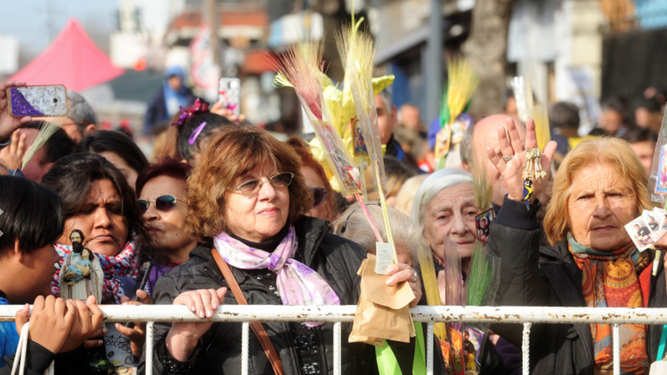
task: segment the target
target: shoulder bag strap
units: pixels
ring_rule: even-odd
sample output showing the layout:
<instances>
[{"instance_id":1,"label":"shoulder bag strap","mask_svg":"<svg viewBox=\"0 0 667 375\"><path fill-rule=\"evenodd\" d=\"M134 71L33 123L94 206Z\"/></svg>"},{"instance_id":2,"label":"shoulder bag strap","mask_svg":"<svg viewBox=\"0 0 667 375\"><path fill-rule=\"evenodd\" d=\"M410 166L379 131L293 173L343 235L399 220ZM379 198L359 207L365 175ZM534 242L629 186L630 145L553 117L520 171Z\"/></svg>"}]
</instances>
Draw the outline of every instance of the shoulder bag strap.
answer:
<instances>
[{"instance_id":1,"label":"shoulder bag strap","mask_svg":"<svg viewBox=\"0 0 667 375\"><path fill-rule=\"evenodd\" d=\"M271 364L276 375L284 375L284 374L281 362L277 352L272 343L267 333L260 322L254 321L256 322L249 322L250 326L260 342ZM225 279L237 301L241 305L248 305L247 301L229 266L214 247L212 250L212 254Z\"/></svg>"}]
</instances>

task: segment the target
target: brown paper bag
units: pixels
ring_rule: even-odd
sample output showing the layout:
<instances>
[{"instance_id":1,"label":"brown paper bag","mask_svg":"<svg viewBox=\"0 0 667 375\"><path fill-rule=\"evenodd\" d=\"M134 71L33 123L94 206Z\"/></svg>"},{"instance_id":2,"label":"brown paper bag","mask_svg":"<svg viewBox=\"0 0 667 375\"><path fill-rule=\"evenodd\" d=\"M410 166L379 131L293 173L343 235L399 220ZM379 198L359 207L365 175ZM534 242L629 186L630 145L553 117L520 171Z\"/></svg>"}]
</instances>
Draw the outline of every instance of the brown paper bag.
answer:
<instances>
[{"instance_id":1,"label":"brown paper bag","mask_svg":"<svg viewBox=\"0 0 667 375\"><path fill-rule=\"evenodd\" d=\"M387 275L379 275L374 272L376 255L368 254L368 258L363 262L357 273L362 277L361 286L361 292L356 312L352 331L349 337L349 342L362 342L380 347L383 340L390 340L408 343L411 337L416 336L408 305L416 297L406 281L392 287L386 285Z\"/></svg>"}]
</instances>

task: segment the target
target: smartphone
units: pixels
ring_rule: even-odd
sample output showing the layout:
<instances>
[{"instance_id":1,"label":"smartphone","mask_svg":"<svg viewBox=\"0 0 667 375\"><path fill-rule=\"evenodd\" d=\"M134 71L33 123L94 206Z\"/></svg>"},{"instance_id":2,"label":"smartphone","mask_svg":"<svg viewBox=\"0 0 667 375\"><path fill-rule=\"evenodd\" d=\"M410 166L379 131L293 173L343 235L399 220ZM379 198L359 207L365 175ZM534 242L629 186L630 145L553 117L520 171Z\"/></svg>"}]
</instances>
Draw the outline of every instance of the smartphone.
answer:
<instances>
[{"instance_id":1,"label":"smartphone","mask_svg":"<svg viewBox=\"0 0 667 375\"><path fill-rule=\"evenodd\" d=\"M45 85L43 86L35 86L11 87L7 89L7 95L9 99L9 112L13 117L36 116L54 117L66 115L68 111L67 100L67 91L64 85Z\"/></svg>"},{"instance_id":2,"label":"smartphone","mask_svg":"<svg viewBox=\"0 0 667 375\"><path fill-rule=\"evenodd\" d=\"M223 103L223 108L232 110L237 117L240 113L240 79L235 77L222 77L219 81L219 96L218 101Z\"/></svg>"}]
</instances>

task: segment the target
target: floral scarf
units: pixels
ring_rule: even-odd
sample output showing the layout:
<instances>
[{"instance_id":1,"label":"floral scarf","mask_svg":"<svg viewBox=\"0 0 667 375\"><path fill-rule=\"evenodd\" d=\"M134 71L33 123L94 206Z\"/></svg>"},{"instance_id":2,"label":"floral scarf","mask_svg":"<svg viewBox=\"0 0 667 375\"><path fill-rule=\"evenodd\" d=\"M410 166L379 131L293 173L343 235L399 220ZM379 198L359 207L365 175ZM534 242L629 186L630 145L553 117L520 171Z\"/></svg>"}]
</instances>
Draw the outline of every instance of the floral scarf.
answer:
<instances>
[{"instance_id":1,"label":"floral scarf","mask_svg":"<svg viewBox=\"0 0 667 375\"><path fill-rule=\"evenodd\" d=\"M277 287L284 305L305 305L310 306L339 305L340 301L335 292L323 278L313 270L304 264L293 259L298 243L294 228L290 227L287 233L275 250L271 253L250 247L225 233L220 233L214 240L215 247L223 259L229 264L240 269L268 269L277 274ZM319 325L322 323L305 323L310 327Z\"/></svg>"},{"instance_id":2,"label":"floral scarf","mask_svg":"<svg viewBox=\"0 0 667 375\"><path fill-rule=\"evenodd\" d=\"M600 252L586 247L580 244L568 233L568 248L573 255L575 262L582 271L582 290L588 307L644 307L639 275L651 262L648 252L640 253L632 243L610 253ZM643 374L648 372L649 361L647 353L646 343L645 326L638 324L628 324L620 326L621 369L623 373ZM611 371L613 366L613 355L611 329L609 324L591 324L590 327L594 345L594 356L596 365L602 369Z\"/></svg>"},{"instance_id":3,"label":"floral scarf","mask_svg":"<svg viewBox=\"0 0 667 375\"><path fill-rule=\"evenodd\" d=\"M129 241L120 253L113 257L94 253L99 260L104 276L103 298L107 301L113 299L119 304L121 296L126 296L131 297L137 289L136 281L140 272L139 255L140 255L138 242L134 241ZM60 297L59 278L59 274L65 257L71 252L72 248L70 245L55 244L54 245L60 256L60 260L55 265L55 272L52 279L51 288L52 294L57 297Z\"/></svg>"}]
</instances>

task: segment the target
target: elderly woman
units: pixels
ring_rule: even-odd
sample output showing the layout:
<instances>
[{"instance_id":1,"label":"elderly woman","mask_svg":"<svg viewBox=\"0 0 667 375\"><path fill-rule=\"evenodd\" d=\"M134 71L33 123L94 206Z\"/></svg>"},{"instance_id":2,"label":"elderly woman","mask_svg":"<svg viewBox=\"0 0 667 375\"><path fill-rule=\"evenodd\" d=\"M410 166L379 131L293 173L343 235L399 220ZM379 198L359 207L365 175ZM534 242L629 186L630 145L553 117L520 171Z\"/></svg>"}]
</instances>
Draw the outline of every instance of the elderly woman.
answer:
<instances>
[{"instance_id":1,"label":"elderly woman","mask_svg":"<svg viewBox=\"0 0 667 375\"><path fill-rule=\"evenodd\" d=\"M404 350L415 355L403 356L396 356L392 358L389 354L396 350L396 343L384 341L382 347L377 348L378 360L378 367L380 375L397 373L408 374L425 374L425 358L419 353L426 348L421 347L424 341L422 323L415 323L415 329L417 336L410 343L409 350ZM420 228L412 222L410 218L393 207L388 207L388 216L399 262L414 267L419 263L419 248L426 245L422 236ZM377 241L368 221L358 204L353 204L334 223L334 234L354 241L361 245L368 253L375 254ZM382 208L376 204L369 204L367 208L373 221L376 225L379 233L385 242L387 241L386 227L384 223ZM437 360L433 363L439 368L444 364ZM443 357L436 355L435 359Z\"/></svg>"},{"instance_id":2,"label":"elderly woman","mask_svg":"<svg viewBox=\"0 0 667 375\"><path fill-rule=\"evenodd\" d=\"M154 294L157 304L185 305L200 318L210 318L221 304L239 304L233 293L225 293L228 286L236 283L249 305L353 305L358 302L360 277L356 274L366 253L359 245L328 233L327 221L303 216L312 205L298 157L289 146L276 140L262 129L250 126L242 128L231 127L214 138L188 181L189 227L193 235L201 242L213 240L213 248L202 246L192 251L190 260L162 276L158 281ZM241 370L241 323L195 323L156 324L154 374L211 373L238 374ZM285 374L327 374L333 372L333 324L267 322L262 324L281 363L269 360L261 348L259 340L251 334L249 368L252 374L272 373L272 363L283 368ZM345 344L341 348L341 360L343 371L350 374L364 374L376 372L374 347L363 344ZM392 265L389 285L415 278L416 272L407 264ZM352 324L343 324L343 337L349 336Z\"/></svg>"},{"instance_id":3,"label":"elderly woman","mask_svg":"<svg viewBox=\"0 0 667 375\"><path fill-rule=\"evenodd\" d=\"M476 237L475 217L478 213L475 201L471 174L461 169L453 168L446 168L433 173L421 184L415 196L412 212L412 220L423 228L423 234L434 255L436 261L442 266L444 256L445 236L457 244L461 251L462 270L467 273L474 250Z\"/></svg>"},{"instance_id":4,"label":"elderly woman","mask_svg":"<svg viewBox=\"0 0 667 375\"><path fill-rule=\"evenodd\" d=\"M61 259L56 263L51 289L54 296L60 296L59 275L64 258L73 250L69 235L75 229L82 231L85 237L84 245L95 254L104 273L102 296L105 304L122 303L136 294L146 302L150 302L150 297L143 291L136 292L142 277L140 267L143 262L142 252L149 249L144 223L136 203L133 189L129 186L124 175L106 159L100 155L89 153L80 153L60 159L44 177L42 183L57 192L63 200L65 219L64 231L55 245ZM107 344L107 352L113 352L109 361L121 361L116 365L131 365L134 361L132 355L140 355L144 339L142 325L137 324L135 330L107 323L109 341L118 342L118 346ZM128 334L132 342L131 352L127 339L118 333Z\"/></svg>"},{"instance_id":5,"label":"elderly woman","mask_svg":"<svg viewBox=\"0 0 667 375\"><path fill-rule=\"evenodd\" d=\"M499 302L503 305L618 307L658 307L667 305L664 270L661 265L657 276L651 275L651 263L656 253L652 250L638 252L624 226L652 206L647 198L646 175L641 163L626 142L615 138L599 138L583 141L566 156L554 181L552 198L544 220L544 228L551 245L539 247L541 230L535 215L541 203L532 199L528 210L524 201L522 173L526 162L521 142L513 122L507 121L508 139L503 126L498 128L500 154L488 147L487 153L506 183L508 192L498 216L491 226L488 252L502 258ZM612 373L611 327L607 324L537 325L531 332L531 342L541 343L531 347L531 373L595 374ZM650 362L655 361L663 326L628 325L621 325L621 373L647 374ZM522 332L515 327L496 325L494 331L518 343ZM545 147L541 160L542 168L547 172L556 147L555 141ZM525 148L537 148L534 122L528 120ZM545 187L545 178L532 183L535 194Z\"/></svg>"}]
</instances>

